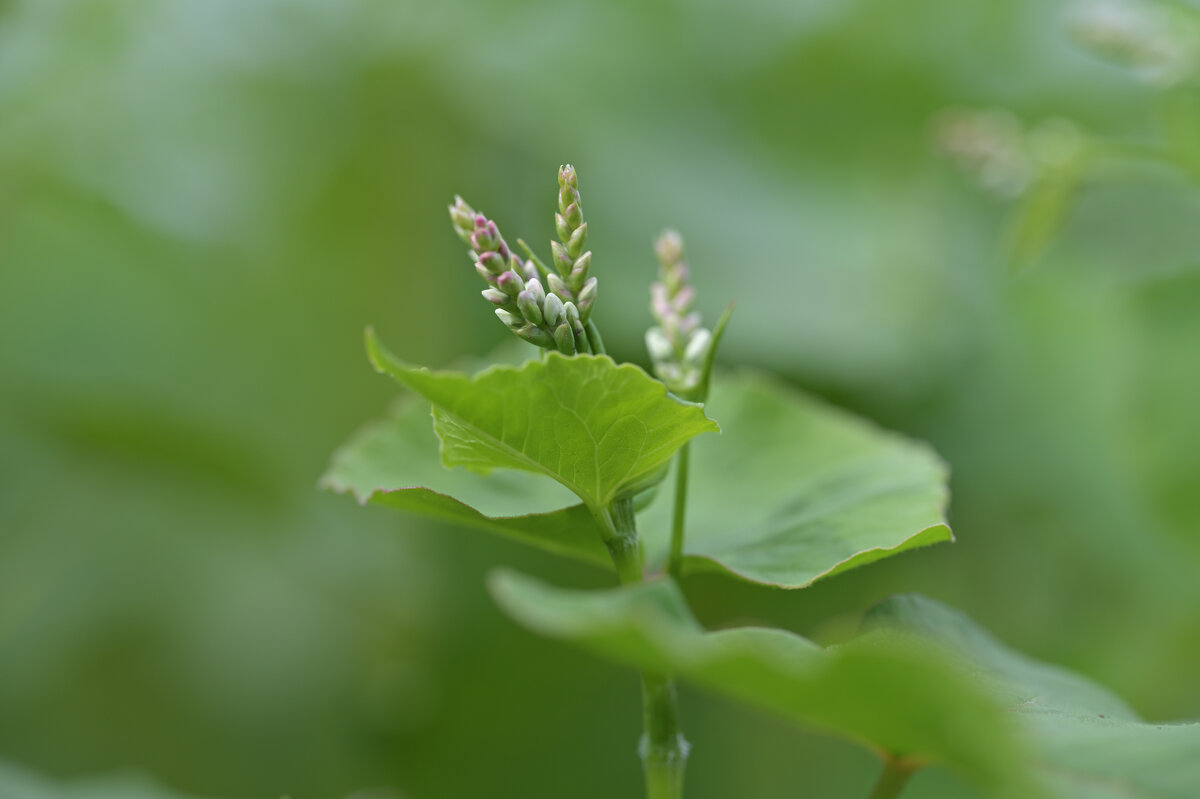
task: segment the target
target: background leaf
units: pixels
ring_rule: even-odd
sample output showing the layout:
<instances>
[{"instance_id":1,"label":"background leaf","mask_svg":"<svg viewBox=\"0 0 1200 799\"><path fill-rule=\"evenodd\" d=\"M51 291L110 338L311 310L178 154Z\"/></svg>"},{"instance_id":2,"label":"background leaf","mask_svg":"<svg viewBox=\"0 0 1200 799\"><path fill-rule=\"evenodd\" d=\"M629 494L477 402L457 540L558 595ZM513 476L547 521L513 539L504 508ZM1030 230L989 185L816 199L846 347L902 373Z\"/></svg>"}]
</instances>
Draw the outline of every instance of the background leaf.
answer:
<instances>
[{"instance_id":1,"label":"background leaf","mask_svg":"<svg viewBox=\"0 0 1200 799\"><path fill-rule=\"evenodd\" d=\"M632 364L616 365L608 356L564 356L550 352L544 360L528 362L519 368L496 366L473 377L455 373L433 372L404 364L388 353L368 330L367 349L373 365L434 403L444 463L449 466L462 465L477 469L508 468L544 474L562 483L591 508L603 508L620 494L641 490L661 477L661 470L677 449L694 436L719 429L698 405L686 403L668 394L663 385Z\"/></svg>"},{"instance_id":2,"label":"background leaf","mask_svg":"<svg viewBox=\"0 0 1200 799\"><path fill-rule=\"evenodd\" d=\"M886 431L764 376L745 371L716 379L706 410L721 420L723 435L693 442L684 568L692 571L716 568L753 581L791 588L803 587L818 579L909 549L953 538L943 516L948 494L946 467L926 445ZM670 502L659 502L638 519L653 561L665 559L670 527Z\"/></svg>"},{"instance_id":3,"label":"background leaf","mask_svg":"<svg viewBox=\"0 0 1200 799\"><path fill-rule=\"evenodd\" d=\"M1144 722L1123 700L1083 676L1031 659L1005 646L961 613L918 595L892 598L872 609L865 620L870 629L906 632L953 658L1001 704L1022 721L1036 755L1036 766L1056 795L1069 799L1192 799L1200 788L1200 724L1153 724Z\"/></svg>"},{"instance_id":4,"label":"background leaf","mask_svg":"<svg viewBox=\"0 0 1200 799\"><path fill-rule=\"evenodd\" d=\"M592 592L556 588L509 571L497 571L488 580L494 599L514 620L542 635L568 640L627 666L666 673L806 725L810 725L918 763L942 763L968 776L993 796L1037 796L1021 773L1019 752L1010 725L998 708L970 679L934 658L896 640L869 639L826 650L799 636L778 629L742 628L706 633L692 616L674 581L662 580Z\"/></svg>"}]
</instances>

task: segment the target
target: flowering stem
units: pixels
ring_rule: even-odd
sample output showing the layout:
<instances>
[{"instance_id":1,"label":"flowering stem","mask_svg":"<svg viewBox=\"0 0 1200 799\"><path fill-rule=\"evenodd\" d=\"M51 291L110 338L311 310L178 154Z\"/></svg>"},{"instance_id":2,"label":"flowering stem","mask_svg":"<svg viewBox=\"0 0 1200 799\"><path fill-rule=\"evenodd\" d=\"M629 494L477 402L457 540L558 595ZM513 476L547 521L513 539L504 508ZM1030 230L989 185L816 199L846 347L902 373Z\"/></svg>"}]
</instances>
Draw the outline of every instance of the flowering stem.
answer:
<instances>
[{"instance_id":1,"label":"flowering stem","mask_svg":"<svg viewBox=\"0 0 1200 799\"><path fill-rule=\"evenodd\" d=\"M689 746L679 729L677 702L674 682L668 676L651 672L642 672L644 732L639 743L639 753L644 765L647 799L682 799L683 776ZM606 509L594 514L622 584L641 582L644 577L632 498L615 499Z\"/></svg>"},{"instance_id":2,"label":"flowering stem","mask_svg":"<svg viewBox=\"0 0 1200 799\"><path fill-rule=\"evenodd\" d=\"M676 473L671 542L667 570L671 577L678 581L681 577L682 569L686 503L687 499L687 486L689 474L689 460L690 442L683 444L676 458Z\"/></svg>"}]
</instances>

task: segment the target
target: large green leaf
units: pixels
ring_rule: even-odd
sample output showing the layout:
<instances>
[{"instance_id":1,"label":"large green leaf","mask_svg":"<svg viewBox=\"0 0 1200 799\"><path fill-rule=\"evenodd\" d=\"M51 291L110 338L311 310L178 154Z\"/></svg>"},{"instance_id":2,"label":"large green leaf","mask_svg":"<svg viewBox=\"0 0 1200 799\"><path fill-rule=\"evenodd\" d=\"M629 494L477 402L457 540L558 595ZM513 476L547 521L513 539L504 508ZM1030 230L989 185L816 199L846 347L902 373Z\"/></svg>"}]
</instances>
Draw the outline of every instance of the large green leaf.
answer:
<instances>
[{"instance_id":1,"label":"large green leaf","mask_svg":"<svg viewBox=\"0 0 1200 799\"><path fill-rule=\"evenodd\" d=\"M912 764L941 763L964 774L992 795L1027 798L1038 795L1022 774L1020 755L1011 722L972 680L903 638L876 636L827 650L789 632L753 627L706 633L694 619L676 585L667 579L608 590L587 592L554 588L511 572L499 571L490 578L491 591L501 607L521 624L540 634L569 640L631 667L666 673L797 721L849 738Z\"/></svg>"},{"instance_id":2,"label":"large green leaf","mask_svg":"<svg viewBox=\"0 0 1200 799\"><path fill-rule=\"evenodd\" d=\"M661 478L662 469L681 445L701 433L720 430L700 406L677 399L636 365L618 365L606 356L563 356L555 352L519 367L495 366L473 377L453 372L435 372L405 364L389 353L368 329L367 350L374 367L433 402L444 464L484 470L508 468L543 474L563 484L592 509L604 508L616 497L641 490Z\"/></svg>"},{"instance_id":3,"label":"large green leaf","mask_svg":"<svg viewBox=\"0 0 1200 799\"><path fill-rule=\"evenodd\" d=\"M429 404L416 397L408 397L396 405L390 415L365 427L335 453L330 468L322 479L323 487L355 495L359 502L386 506L495 533L553 552L611 568L611 560L597 533L590 514L563 486L553 481L503 469L484 475L465 469L446 469L440 461Z\"/></svg>"},{"instance_id":4,"label":"large green leaf","mask_svg":"<svg viewBox=\"0 0 1200 799\"><path fill-rule=\"evenodd\" d=\"M986 687L995 700L1021 721L1035 753L1036 768L1055 795L1068 799L1192 799L1200 795L1200 723L1156 724L1143 722L1121 699L1086 678L1057 667L1040 663L1008 648L961 613L922 597L908 596L890 599L868 613L868 638L880 631L899 631L952 658L960 669Z\"/></svg>"},{"instance_id":5,"label":"large green leaf","mask_svg":"<svg viewBox=\"0 0 1200 799\"><path fill-rule=\"evenodd\" d=\"M927 446L884 430L761 375L741 373L716 379L706 409L721 420L723 435L693 441L685 546L685 570L721 569L756 582L794 588L810 585L814 580L915 547L953 539L943 517L947 496L945 465ZM670 502L660 502L638 518L653 563L665 559L670 529Z\"/></svg>"}]
</instances>

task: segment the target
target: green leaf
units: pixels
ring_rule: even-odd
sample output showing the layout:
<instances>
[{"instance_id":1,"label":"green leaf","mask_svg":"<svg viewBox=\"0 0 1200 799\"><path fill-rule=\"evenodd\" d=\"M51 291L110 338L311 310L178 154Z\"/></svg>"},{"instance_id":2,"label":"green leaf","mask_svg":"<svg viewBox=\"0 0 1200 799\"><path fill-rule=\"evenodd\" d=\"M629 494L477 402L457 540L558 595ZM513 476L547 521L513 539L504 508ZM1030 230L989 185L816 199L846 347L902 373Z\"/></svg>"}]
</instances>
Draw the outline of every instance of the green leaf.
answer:
<instances>
[{"instance_id":1,"label":"green leaf","mask_svg":"<svg viewBox=\"0 0 1200 799\"><path fill-rule=\"evenodd\" d=\"M698 434L719 429L697 404L686 403L668 394L664 386L634 365L616 365L608 356L564 356L552 352L543 360L529 362L520 367L494 366L473 377L451 372L434 372L405 364L387 352L368 329L367 346L372 365L433 402L444 464L483 470L509 468L544 474L565 485L591 509L603 509L616 497L643 489L661 478L663 468L681 445Z\"/></svg>"},{"instance_id":2,"label":"green leaf","mask_svg":"<svg viewBox=\"0 0 1200 799\"><path fill-rule=\"evenodd\" d=\"M804 587L819 579L899 552L954 538L943 520L947 496L945 465L927 446L883 430L763 376L744 372L715 379L706 409L722 421L723 435L692 442L684 571L723 570L752 581L790 588ZM657 503L638 518L651 563L661 563L666 557L671 522L669 503Z\"/></svg>"},{"instance_id":3,"label":"green leaf","mask_svg":"<svg viewBox=\"0 0 1200 799\"><path fill-rule=\"evenodd\" d=\"M960 772L994 796L1031 797L1038 795L1021 774L1022 758L1009 720L974 682L902 638L877 636L825 651L805 638L780 630L744 628L708 633L694 620L674 581L660 580L603 591L578 591L555 588L511 572L497 571L488 581L495 600L514 619L539 634L568 640L636 669L665 673L794 720L856 741L913 764L942 763Z\"/></svg>"},{"instance_id":4,"label":"green leaf","mask_svg":"<svg viewBox=\"0 0 1200 799\"><path fill-rule=\"evenodd\" d=\"M995 700L1021 722L1035 755L1034 766L1054 795L1066 799L1192 799L1200 794L1200 723L1156 724L1143 722L1125 702L1094 682L1064 669L1036 661L1010 649L959 612L922 597L907 596L890 599L872 610L865 621L875 631L899 631L955 660L958 668L986 687Z\"/></svg>"},{"instance_id":5,"label":"green leaf","mask_svg":"<svg viewBox=\"0 0 1200 799\"><path fill-rule=\"evenodd\" d=\"M321 480L322 487L354 495L359 502L391 507L468 527L495 533L536 547L611 569L611 560L597 533L589 511L575 503L575 497L558 483L507 470L497 470L485 476L463 469L447 469L440 463L429 405L416 397L409 397L395 406L391 415L364 428L335 453L330 467Z\"/></svg>"}]
</instances>

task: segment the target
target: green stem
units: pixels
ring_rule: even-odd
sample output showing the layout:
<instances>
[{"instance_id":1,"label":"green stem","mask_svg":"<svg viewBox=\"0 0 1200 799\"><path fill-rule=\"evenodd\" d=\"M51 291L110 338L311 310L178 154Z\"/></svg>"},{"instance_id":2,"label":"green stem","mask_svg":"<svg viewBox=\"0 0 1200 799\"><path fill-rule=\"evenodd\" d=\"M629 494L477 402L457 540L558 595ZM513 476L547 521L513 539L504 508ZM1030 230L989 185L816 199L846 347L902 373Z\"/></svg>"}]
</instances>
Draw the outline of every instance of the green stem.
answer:
<instances>
[{"instance_id":1,"label":"green stem","mask_svg":"<svg viewBox=\"0 0 1200 799\"><path fill-rule=\"evenodd\" d=\"M593 354L600 355L606 354L603 342L598 328L590 318L585 325L585 330L590 348Z\"/></svg>"},{"instance_id":2,"label":"green stem","mask_svg":"<svg viewBox=\"0 0 1200 799\"><path fill-rule=\"evenodd\" d=\"M647 799L682 799L684 771L689 746L679 729L676 692L673 681L660 675L642 673L644 720L645 730L638 749L644 765Z\"/></svg>"},{"instance_id":3,"label":"green stem","mask_svg":"<svg viewBox=\"0 0 1200 799\"><path fill-rule=\"evenodd\" d=\"M671 542L667 571L677 582L681 577L682 571L685 516L689 467L690 441L681 447L676 459L676 473Z\"/></svg>"},{"instance_id":4,"label":"green stem","mask_svg":"<svg viewBox=\"0 0 1200 799\"><path fill-rule=\"evenodd\" d=\"M688 745L679 728L676 693L673 681L665 675L649 672L642 672L644 732L638 747L645 771L647 799L682 799L682 788ZM594 513L622 584L644 581L643 568L632 497L613 500L609 507Z\"/></svg>"},{"instance_id":5,"label":"green stem","mask_svg":"<svg viewBox=\"0 0 1200 799\"><path fill-rule=\"evenodd\" d=\"M887 757L884 762L884 768L868 799L896 799L900 794L915 770L914 767L896 758Z\"/></svg>"}]
</instances>

